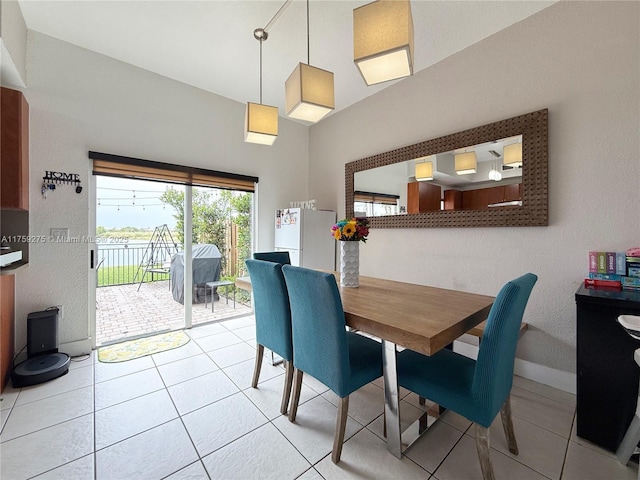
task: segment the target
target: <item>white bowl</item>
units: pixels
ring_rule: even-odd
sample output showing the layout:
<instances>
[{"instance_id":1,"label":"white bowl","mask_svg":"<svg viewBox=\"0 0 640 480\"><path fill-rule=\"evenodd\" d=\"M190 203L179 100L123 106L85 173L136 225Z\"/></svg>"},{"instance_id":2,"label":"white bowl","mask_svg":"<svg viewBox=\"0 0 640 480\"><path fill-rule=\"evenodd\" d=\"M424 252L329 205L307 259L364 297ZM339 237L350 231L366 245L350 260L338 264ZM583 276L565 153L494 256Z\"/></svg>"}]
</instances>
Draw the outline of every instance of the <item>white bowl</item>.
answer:
<instances>
[{"instance_id":1,"label":"white bowl","mask_svg":"<svg viewBox=\"0 0 640 480\"><path fill-rule=\"evenodd\" d=\"M617 319L618 323L622 326L629 335L635 338L640 340L640 316L630 315L620 315Z\"/></svg>"}]
</instances>

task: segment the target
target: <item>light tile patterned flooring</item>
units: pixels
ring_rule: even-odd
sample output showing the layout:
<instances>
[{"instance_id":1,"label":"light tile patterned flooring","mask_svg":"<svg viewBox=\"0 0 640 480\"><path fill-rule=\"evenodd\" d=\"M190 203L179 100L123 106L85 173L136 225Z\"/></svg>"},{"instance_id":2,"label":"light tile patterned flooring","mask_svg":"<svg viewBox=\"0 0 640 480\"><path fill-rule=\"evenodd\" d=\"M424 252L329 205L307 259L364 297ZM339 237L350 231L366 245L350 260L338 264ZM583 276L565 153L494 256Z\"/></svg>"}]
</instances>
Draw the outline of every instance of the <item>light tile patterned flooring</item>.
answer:
<instances>
[{"instance_id":1,"label":"light tile patterned flooring","mask_svg":"<svg viewBox=\"0 0 640 480\"><path fill-rule=\"evenodd\" d=\"M145 335L165 330L176 330L184 327L184 306L173 299L168 280L143 283L138 291L138 284L102 287L96 288L96 342L98 346L122 339ZM194 303L192 309L192 325L201 324L244 315L251 313L251 306L236 301L236 308L233 304L233 290L229 288L229 299L225 297L227 287L219 287L218 293L221 299L215 302L213 314L210 301L206 307L204 303Z\"/></svg>"},{"instance_id":2,"label":"light tile patterned flooring","mask_svg":"<svg viewBox=\"0 0 640 480\"><path fill-rule=\"evenodd\" d=\"M383 393L380 379L352 395L341 464L335 466L330 459L337 409L337 397L312 378L307 375L295 424L278 413L284 370L265 361L258 389L250 388L255 351L254 317L249 316L190 329L191 342L177 349L123 363L109 364L97 362L94 355L74 361L68 375L40 385L4 391L1 404L0 476L3 480L26 479L243 479L441 479L480 479L481 475L470 422L450 411L400 460L388 453L382 434ZM517 457L508 453L499 419L491 428L492 456L497 479L636 479L637 463L622 467L612 455L575 436L575 396L516 376L512 393L513 420L521 454ZM421 408L415 395L402 390L402 423L407 423L418 416Z\"/></svg>"}]
</instances>

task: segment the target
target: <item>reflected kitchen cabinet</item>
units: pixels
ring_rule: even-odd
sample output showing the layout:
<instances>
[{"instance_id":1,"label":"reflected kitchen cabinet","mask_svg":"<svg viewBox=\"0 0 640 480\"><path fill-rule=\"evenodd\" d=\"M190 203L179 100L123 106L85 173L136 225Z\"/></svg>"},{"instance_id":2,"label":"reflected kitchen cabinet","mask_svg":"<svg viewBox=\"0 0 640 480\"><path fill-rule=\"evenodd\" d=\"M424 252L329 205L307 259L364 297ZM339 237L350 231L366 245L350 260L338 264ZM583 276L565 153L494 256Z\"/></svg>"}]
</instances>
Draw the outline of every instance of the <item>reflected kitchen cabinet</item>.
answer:
<instances>
[{"instance_id":1,"label":"reflected kitchen cabinet","mask_svg":"<svg viewBox=\"0 0 640 480\"><path fill-rule=\"evenodd\" d=\"M434 211L439 211L441 207L441 187L427 182L410 182L407 186L407 213L414 213Z\"/></svg>"}]
</instances>

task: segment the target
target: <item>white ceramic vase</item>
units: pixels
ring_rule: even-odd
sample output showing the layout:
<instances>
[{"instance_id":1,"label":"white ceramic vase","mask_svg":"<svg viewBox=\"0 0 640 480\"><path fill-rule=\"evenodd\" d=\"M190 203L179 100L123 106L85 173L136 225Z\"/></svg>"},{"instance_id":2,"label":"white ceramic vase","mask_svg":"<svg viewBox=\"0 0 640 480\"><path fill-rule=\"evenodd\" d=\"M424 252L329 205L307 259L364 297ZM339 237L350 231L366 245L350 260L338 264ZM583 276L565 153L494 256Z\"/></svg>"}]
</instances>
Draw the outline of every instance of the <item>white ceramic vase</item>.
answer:
<instances>
[{"instance_id":1,"label":"white ceramic vase","mask_svg":"<svg viewBox=\"0 0 640 480\"><path fill-rule=\"evenodd\" d=\"M359 241L340 241L340 267L340 283L342 287L359 287Z\"/></svg>"}]
</instances>

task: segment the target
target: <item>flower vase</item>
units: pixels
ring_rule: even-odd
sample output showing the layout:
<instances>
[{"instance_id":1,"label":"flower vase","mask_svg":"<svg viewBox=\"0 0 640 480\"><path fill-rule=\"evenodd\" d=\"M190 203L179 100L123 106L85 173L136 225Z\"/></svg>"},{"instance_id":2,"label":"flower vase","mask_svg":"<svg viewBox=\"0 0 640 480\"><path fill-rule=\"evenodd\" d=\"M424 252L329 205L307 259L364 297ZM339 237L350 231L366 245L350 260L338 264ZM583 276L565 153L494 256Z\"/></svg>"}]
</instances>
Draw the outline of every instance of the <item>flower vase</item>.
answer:
<instances>
[{"instance_id":1,"label":"flower vase","mask_svg":"<svg viewBox=\"0 0 640 480\"><path fill-rule=\"evenodd\" d=\"M341 267L340 272L340 285L343 287L359 287L359 241L340 241L341 250L340 251L340 263Z\"/></svg>"}]
</instances>

